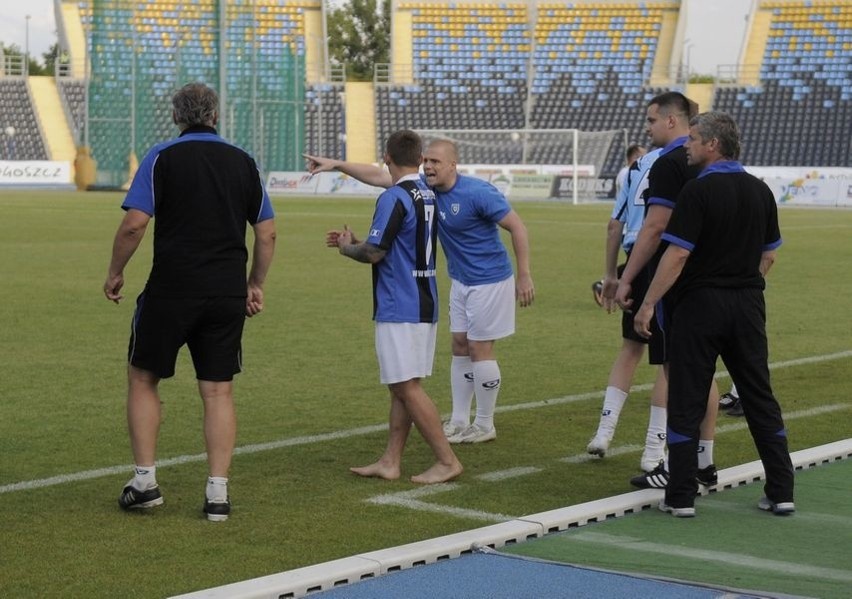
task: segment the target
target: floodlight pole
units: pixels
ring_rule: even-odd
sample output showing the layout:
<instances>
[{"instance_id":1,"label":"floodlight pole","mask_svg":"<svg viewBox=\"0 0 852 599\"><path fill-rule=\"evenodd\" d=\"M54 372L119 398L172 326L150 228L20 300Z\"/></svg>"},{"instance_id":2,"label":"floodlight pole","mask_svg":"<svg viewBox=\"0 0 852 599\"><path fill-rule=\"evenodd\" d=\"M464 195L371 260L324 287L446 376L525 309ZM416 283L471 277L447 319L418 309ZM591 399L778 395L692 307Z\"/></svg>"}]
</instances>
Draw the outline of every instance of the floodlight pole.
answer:
<instances>
[{"instance_id":1,"label":"floodlight pole","mask_svg":"<svg viewBox=\"0 0 852 599\"><path fill-rule=\"evenodd\" d=\"M220 99L218 115L219 119L218 124L219 130L222 136L230 139L232 133L227 130L230 123L230 119L225 117L229 115L227 108L228 104L227 81L227 54L226 50L227 24L226 6L227 0L219 0L218 4L219 18L219 42L218 46L219 62L219 99Z\"/></svg>"}]
</instances>

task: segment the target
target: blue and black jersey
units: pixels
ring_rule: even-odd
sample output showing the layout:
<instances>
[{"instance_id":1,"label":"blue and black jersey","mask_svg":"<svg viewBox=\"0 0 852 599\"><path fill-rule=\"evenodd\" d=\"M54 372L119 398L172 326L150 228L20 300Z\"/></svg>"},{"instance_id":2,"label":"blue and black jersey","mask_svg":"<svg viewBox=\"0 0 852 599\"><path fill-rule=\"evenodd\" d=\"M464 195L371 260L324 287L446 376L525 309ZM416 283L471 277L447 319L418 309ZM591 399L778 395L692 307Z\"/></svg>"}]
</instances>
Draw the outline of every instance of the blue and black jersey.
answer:
<instances>
[{"instance_id":1,"label":"blue and black jersey","mask_svg":"<svg viewBox=\"0 0 852 599\"><path fill-rule=\"evenodd\" d=\"M211 127L198 126L185 129L178 138L154 146L141 163L121 208L140 210L155 218L153 265L145 291L152 295L190 297L246 296L246 266L248 255L245 240L247 223L252 224L275 217L254 160L244 151L226 142Z\"/></svg>"},{"instance_id":2,"label":"blue and black jersey","mask_svg":"<svg viewBox=\"0 0 852 599\"><path fill-rule=\"evenodd\" d=\"M383 192L378 198L367 242L386 251L385 258L373 265L374 320L380 322L435 323L438 319L435 262L436 250L435 193L424 184L418 175L410 175L402 178L392 187Z\"/></svg>"}]
</instances>

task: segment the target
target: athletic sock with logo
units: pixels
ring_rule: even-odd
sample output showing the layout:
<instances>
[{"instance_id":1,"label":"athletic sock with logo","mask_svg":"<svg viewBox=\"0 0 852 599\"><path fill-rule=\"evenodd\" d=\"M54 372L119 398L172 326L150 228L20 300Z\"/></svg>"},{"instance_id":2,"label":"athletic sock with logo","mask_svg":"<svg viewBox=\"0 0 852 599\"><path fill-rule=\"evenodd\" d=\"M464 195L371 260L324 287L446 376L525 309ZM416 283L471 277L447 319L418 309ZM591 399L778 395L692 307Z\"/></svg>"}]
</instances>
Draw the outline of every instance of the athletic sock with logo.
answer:
<instances>
[{"instance_id":1,"label":"athletic sock with logo","mask_svg":"<svg viewBox=\"0 0 852 599\"><path fill-rule=\"evenodd\" d=\"M703 469L713 465L713 454L714 440L699 440L698 449L698 468Z\"/></svg>"},{"instance_id":2,"label":"athletic sock with logo","mask_svg":"<svg viewBox=\"0 0 852 599\"><path fill-rule=\"evenodd\" d=\"M451 368L452 415L451 421L468 427L470 420L470 414L474 393L474 377L472 369L472 363L469 356L452 356Z\"/></svg>"},{"instance_id":3,"label":"athletic sock with logo","mask_svg":"<svg viewBox=\"0 0 852 599\"><path fill-rule=\"evenodd\" d=\"M228 481L228 477L212 477L208 477L206 488L206 497L208 501L217 501L224 502L228 497L228 491L227 487Z\"/></svg>"},{"instance_id":4,"label":"athletic sock with logo","mask_svg":"<svg viewBox=\"0 0 852 599\"><path fill-rule=\"evenodd\" d=\"M620 414L628 396L628 393L613 386L606 387L603 407L596 436L605 438L611 440L614 434Z\"/></svg>"},{"instance_id":5,"label":"athletic sock with logo","mask_svg":"<svg viewBox=\"0 0 852 599\"><path fill-rule=\"evenodd\" d=\"M501 381L500 369L496 360L485 360L472 363L473 371L473 378L476 401L476 415L474 423L484 430L491 430L493 426L493 418Z\"/></svg>"},{"instance_id":6,"label":"athletic sock with logo","mask_svg":"<svg viewBox=\"0 0 852 599\"><path fill-rule=\"evenodd\" d=\"M156 477L156 465L144 466L136 465L134 477L130 484L137 490L144 491L157 486Z\"/></svg>"}]
</instances>

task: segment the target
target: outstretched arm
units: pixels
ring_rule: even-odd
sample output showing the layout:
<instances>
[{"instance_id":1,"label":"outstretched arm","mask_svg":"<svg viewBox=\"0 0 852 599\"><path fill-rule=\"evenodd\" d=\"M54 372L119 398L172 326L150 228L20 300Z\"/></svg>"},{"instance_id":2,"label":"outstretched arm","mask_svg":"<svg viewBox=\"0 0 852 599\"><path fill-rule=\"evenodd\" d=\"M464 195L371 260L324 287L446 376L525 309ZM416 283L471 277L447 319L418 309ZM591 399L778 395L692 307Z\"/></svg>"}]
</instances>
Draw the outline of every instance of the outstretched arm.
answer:
<instances>
[{"instance_id":1,"label":"outstretched arm","mask_svg":"<svg viewBox=\"0 0 852 599\"><path fill-rule=\"evenodd\" d=\"M131 208L127 210L114 238L113 249L107 277L103 289L106 298L118 304L123 298L120 291L124 283L123 270L137 249L145 233L150 216L143 211Z\"/></svg>"},{"instance_id":2,"label":"outstretched arm","mask_svg":"<svg viewBox=\"0 0 852 599\"><path fill-rule=\"evenodd\" d=\"M530 306L534 300L535 291L530 269L530 255L527 229L519 216L513 209L499 221L498 225L511 233L513 249L515 254L517 270L516 287L516 298L522 307Z\"/></svg>"},{"instance_id":3,"label":"outstretched arm","mask_svg":"<svg viewBox=\"0 0 852 599\"><path fill-rule=\"evenodd\" d=\"M349 162L313 155L303 154L307 161L307 169L312 175L322 172L338 171L348 175L366 184L386 188L392 187L393 183L390 173L381 167L372 164Z\"/></svg>"}]
</instances>

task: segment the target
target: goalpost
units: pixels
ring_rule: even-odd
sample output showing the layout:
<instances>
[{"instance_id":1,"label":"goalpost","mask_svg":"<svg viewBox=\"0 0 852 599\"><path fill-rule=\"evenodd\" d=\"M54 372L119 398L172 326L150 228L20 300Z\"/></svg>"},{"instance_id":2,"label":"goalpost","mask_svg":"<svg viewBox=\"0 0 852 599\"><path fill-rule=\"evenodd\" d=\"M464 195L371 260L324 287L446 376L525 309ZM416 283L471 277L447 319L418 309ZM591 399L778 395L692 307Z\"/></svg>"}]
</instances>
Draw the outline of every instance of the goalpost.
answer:
<instances>
[{"instance_id":1,"label":"goalpost","mask_svg":"<svg viewBox=\"0 0 852 599\"><path fill-rule=\"evenodd\" d=\"M571 196L574 204L595 199L597 182L611 152L616 152L620 158L627 143L627 131L623 129L600 131L583 131L572 129L447 129L443 130L417 130L426 144L435 139L445 139L454 142L459 150L459 165L484 167L493 166L512 173L551 175L569 179ZM616 162L620 169L622 160Z\"/></svg>"}]
</instances>

